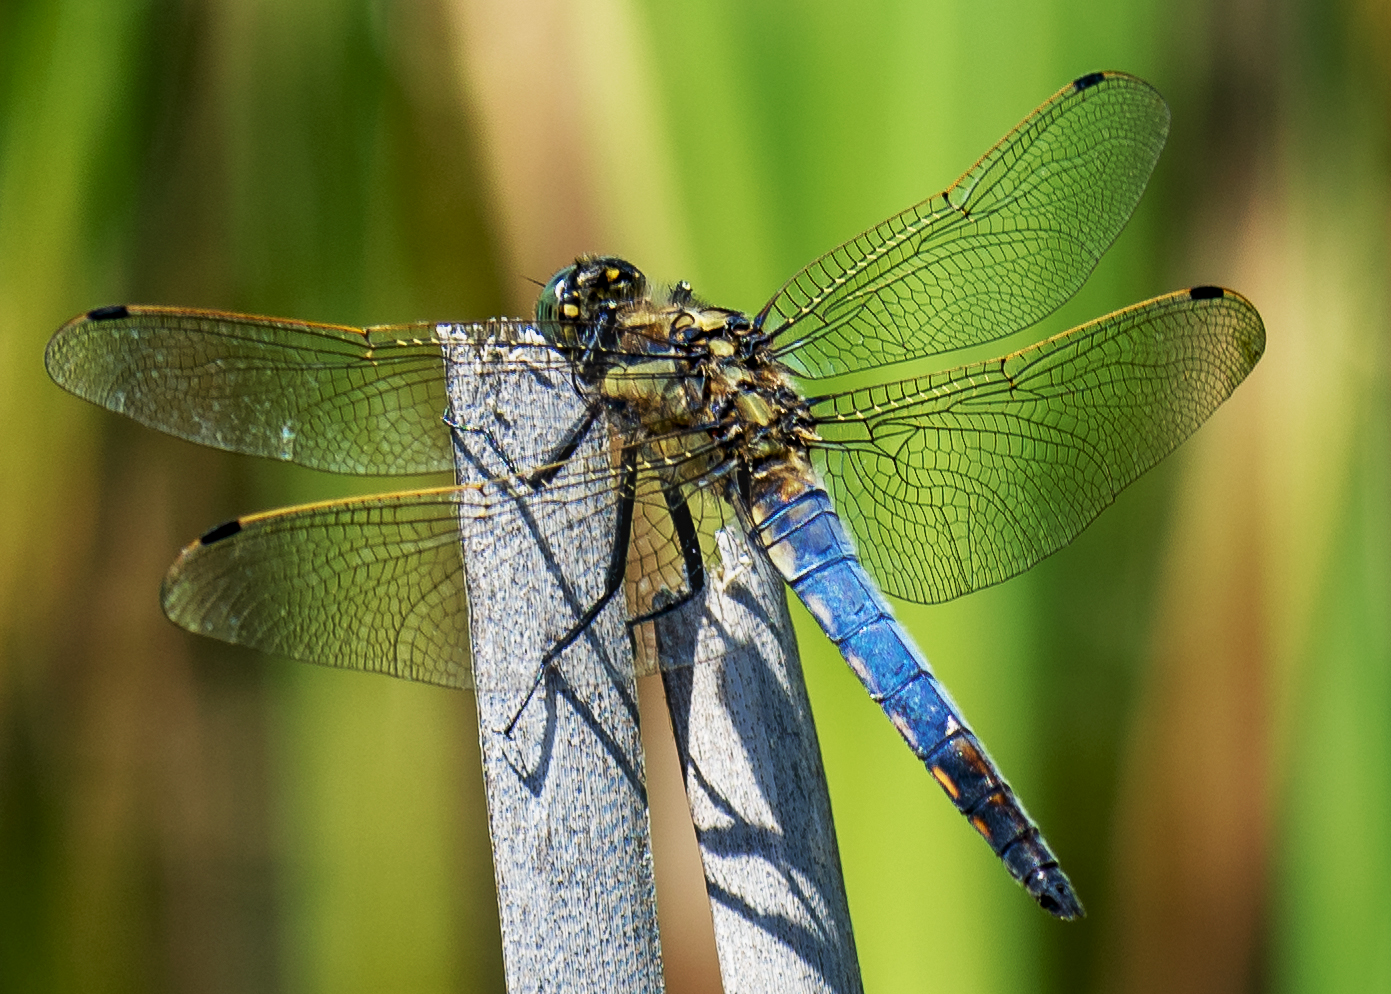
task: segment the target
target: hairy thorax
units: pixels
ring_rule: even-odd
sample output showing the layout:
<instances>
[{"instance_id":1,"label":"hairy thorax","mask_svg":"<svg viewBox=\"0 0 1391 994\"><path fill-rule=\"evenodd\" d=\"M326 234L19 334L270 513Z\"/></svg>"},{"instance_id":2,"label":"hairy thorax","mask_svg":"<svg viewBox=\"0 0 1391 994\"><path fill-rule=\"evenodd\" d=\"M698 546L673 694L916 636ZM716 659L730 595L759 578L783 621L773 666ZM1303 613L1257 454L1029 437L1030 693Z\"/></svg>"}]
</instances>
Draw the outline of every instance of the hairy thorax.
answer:
<instances>
[{"instance_id":1,"label":"hairy thorax","mask_svg":"<svg viewBox=\"0 0 1391 994\"><path fill-rule=\"evenodd\" d=\"M765 339L744 313L689 303L658 306L648 299L633 302L619 314L619 345L614 362L606 367L598 389L645 438L643 458L651 465L667 467L671 483L741 471L758 478L787 464L805 464L805 448L817 439L806 405L786 368L772 357Z\"/></svg>"},{"instance_id":2,"label":"hairy thorax","mask_svg":"<svg viewBox=\"0 0 1391 994\"><path fill-rule=\"evenodd\" d=\"M773 356L767 335L743 312L703 305L684 282L656 296L640 270L617 257L581 257L550 279L537 302L537 320L543 336L574 363L579 382L605 404L626 445L638 446L627 454L644 471L657 474L665 488L676 490L719 483L733 496L748 499L752 492L772 485L781 490L814 483L806 448L818 440L806 401L797 390L789 370Z\"/></svg>"}]
</instances>

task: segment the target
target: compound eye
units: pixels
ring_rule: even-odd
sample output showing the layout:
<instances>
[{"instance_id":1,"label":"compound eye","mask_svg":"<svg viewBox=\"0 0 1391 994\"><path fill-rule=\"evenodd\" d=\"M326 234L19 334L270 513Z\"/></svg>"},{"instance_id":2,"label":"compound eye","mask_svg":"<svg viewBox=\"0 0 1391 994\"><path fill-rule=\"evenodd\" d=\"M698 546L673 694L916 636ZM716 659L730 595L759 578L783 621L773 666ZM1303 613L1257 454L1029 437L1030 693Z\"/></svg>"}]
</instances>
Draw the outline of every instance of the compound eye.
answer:
<instances>
[{"instance_id":1,"label":"compound eye","mask_svg":"<svg viewBox=\"0 0 1391 994\"><path fill-rule=\"evenodd\" d=\"M572 320L578 316L578 308L574 302L572 288L576 267L572 265L557 272L544 287L537 301L536 308L536 316L539 329L546 338L554 343L560 322L567 319Z\"/></svg>"}]
</instances>

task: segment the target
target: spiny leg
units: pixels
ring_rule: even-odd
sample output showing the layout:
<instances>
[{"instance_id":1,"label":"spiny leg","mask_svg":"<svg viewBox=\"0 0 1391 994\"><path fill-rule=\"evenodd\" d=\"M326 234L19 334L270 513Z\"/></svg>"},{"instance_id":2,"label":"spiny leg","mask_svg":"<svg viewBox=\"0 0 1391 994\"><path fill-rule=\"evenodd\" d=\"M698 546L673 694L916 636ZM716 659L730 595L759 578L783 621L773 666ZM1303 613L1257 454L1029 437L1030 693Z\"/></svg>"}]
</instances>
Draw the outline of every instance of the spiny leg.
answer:
<instances>
[{"instance_id":1,"label":"spiny leg","mask_svg":"<svg viewBox=\"0 0 1391 994\"><path fill-rule=\"evenodd\" d=\"M572 457L595 423L603 409L601 405L596 403L591 405L581 417L569 428L559 444L547 459L543 467L527 478L527 483L534 491L548 485L559 473Z\"/></svg>"}]
</instances>

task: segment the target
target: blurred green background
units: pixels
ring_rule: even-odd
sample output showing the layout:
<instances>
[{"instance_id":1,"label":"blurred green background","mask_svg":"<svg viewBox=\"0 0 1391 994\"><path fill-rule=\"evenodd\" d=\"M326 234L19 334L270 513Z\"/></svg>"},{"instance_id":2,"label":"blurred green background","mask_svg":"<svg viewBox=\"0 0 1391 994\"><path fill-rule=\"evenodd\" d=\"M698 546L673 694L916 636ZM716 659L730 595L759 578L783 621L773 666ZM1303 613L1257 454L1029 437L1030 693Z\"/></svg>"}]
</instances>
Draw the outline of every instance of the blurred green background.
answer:
<instances>
[{"instance_id":1,"label":"blurred green background","mask_svg":"<svg viewBox=\"0 0 1391 994\"><path fill-rule=\"evenodd\" d=\"M900 611L1058 851L1091 913L1080 925L1051 922L1010 882L804 616L798 618L867 991L1391 991L1391 319L1391 12L1381 0L1151 0L1114 4L941 0L853 4L664 0L414 0L6 0L0 4L0 662L0 992L498 991L502 970L470 696L268 659L185 636L159 615L157 585L181 543L239 512L383 487L260 464L157 436L66 396L43 375L43 343L73 313L116 301L217 307L356 324L529 312L534 285L583 250L625 254L659 280L688 279L713 302L755 310L800 264L950 182L1031 108L1083 71L1123 68L1155 83L1174 111L1170 144L1134 220L1076 301L1012 347L1164 290L1220 282L1251 296L1268 324L1268 353L1251 378L1194 439L1132 489L1071 547L1018 580L944 606ZM674 765L654 741L653 790L669 989L718 990Z\"/></svg>"}]
</instances>

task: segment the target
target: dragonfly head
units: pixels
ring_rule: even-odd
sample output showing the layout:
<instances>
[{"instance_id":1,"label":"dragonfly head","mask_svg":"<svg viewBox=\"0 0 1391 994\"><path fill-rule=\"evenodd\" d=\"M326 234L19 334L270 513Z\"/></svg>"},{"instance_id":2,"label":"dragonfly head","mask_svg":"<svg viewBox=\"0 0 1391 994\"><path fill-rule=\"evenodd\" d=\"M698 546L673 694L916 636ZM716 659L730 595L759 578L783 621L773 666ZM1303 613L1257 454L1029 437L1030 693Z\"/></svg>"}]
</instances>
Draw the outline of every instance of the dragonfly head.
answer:
<instances>
[{"instance_id":1,"label":"dragonfly head","mask_svg":"<svg viewBox=\"0 0 1391 994\"><path fill-rule=\"evenodd\" d=\"M565 354L576 359L593 357L596 353L617 348L614 317L623 306L646 297L648 292L646 278L636 267L624 260L613 257L580 257L574 264L559 271L548 281L537 302L536 313L538 328L547 341Z\"/></svg>"}]
</instances>

